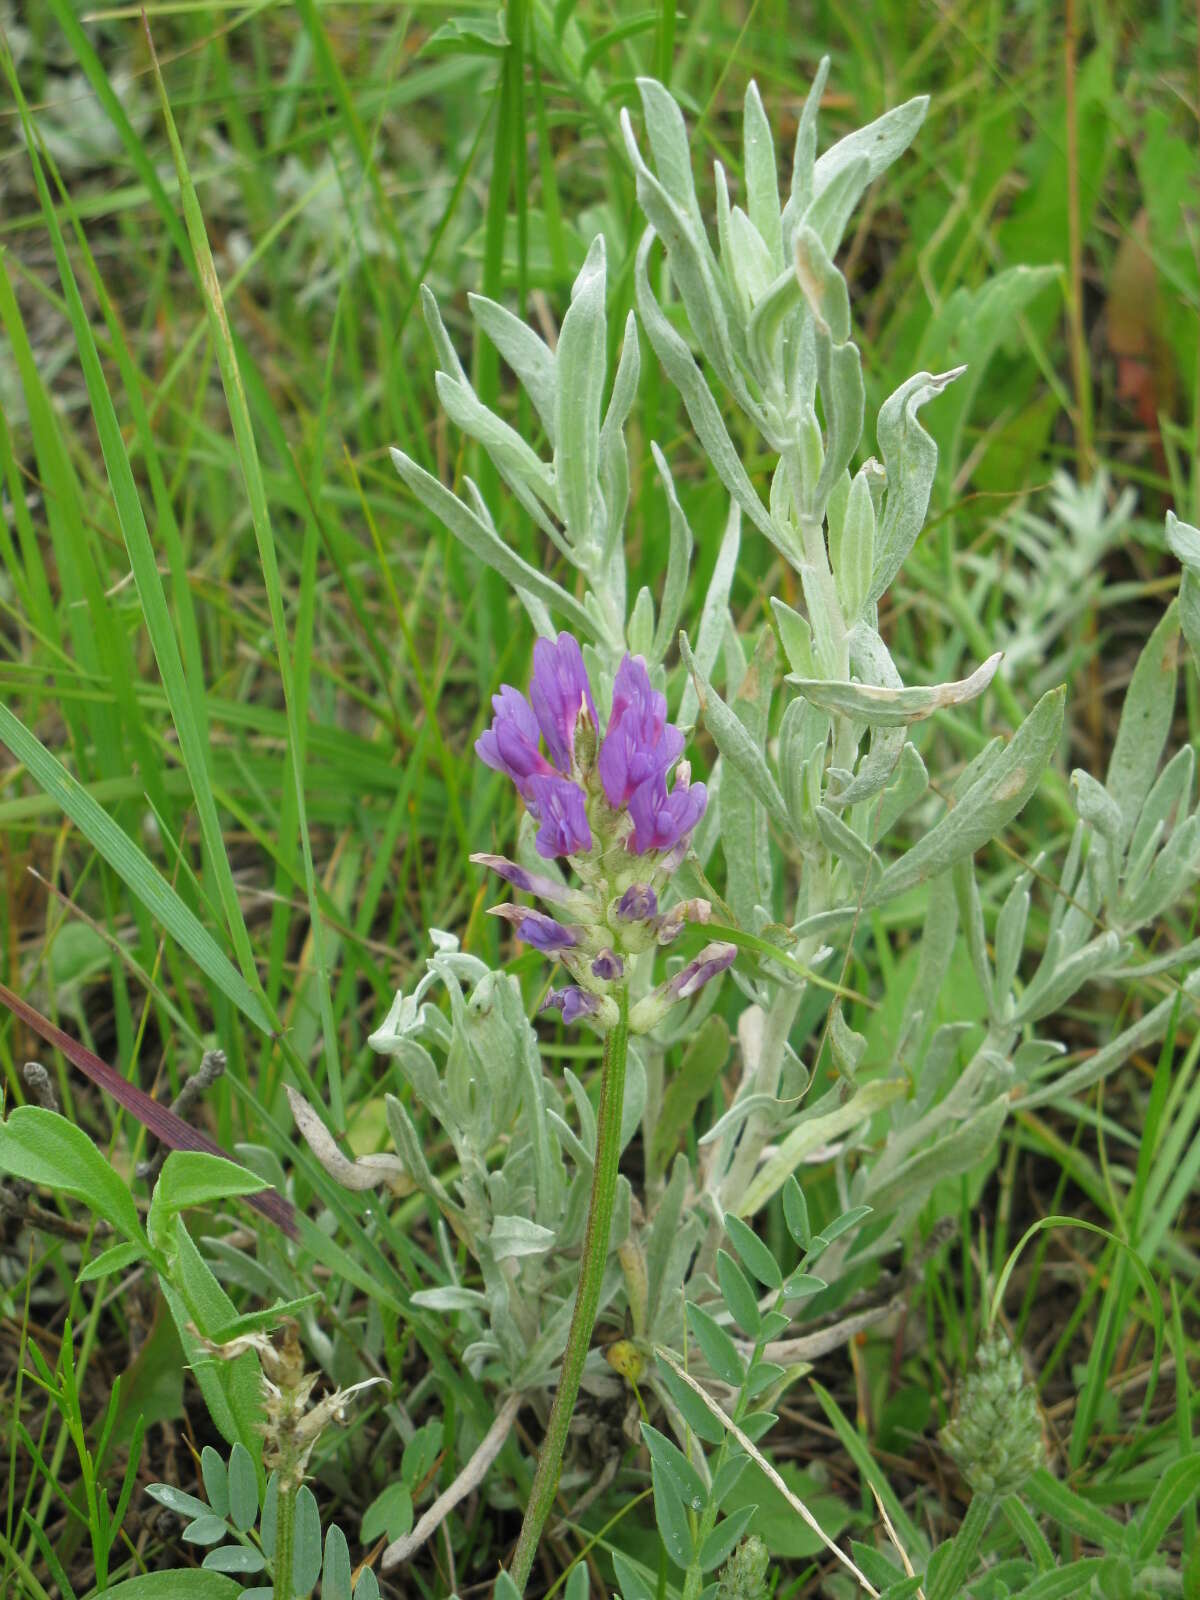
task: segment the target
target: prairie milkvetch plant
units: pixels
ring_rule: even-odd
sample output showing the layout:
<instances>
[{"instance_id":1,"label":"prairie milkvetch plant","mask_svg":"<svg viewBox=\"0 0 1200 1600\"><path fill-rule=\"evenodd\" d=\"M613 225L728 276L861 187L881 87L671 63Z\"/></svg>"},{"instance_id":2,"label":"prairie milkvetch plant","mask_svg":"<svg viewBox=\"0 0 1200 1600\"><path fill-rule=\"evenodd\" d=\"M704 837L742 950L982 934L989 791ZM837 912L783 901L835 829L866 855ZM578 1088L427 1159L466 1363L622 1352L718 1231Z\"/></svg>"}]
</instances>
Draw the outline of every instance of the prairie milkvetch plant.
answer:
<instances>
[{"instance_id":1,"label":"prairie milkvetch plant","mask_svg":"<svg viewBox=\"0 0 1200 1600\"><path fill-rule=\"evenodd\" d=\"M409 490L512 588L537 634L528 695L502 685L476 750L524 802L514 854L472 857L531 901L495 907L517 937L567 972L545 1002L578 1041L602 1040L599 1106L570 1067L549 1070L518 981L436 932L425 972L371 1038L454 1150L454 1178L436 1171L403 1097L386 1098L397 1156L335 1161L357 1187L402 1179L425 1195L440 1224L438 1279L412 1297L420 1313L445 1317L464 1366L504 1397L499 1419L527 1403L548 1420L510 1580L522 1590L556 1489L591 1485L593 1469L570 1458L569 1422L580 1388L613 1401L636 1383L662 1544L693 1600L746 1533L745 1508L725 1510L741 1468L774 1471L759 1445L778 1397L812 1359L889 1313L906 1282L882 1260L958 1203L958 1180L991 1162L1012 1105L1062 1105L1166 1030L1180 996L1200 998L1194 945L1140 954L1139 934L1191 891L1200 868L1194 751L1167 755L1183 639L1200 650L1200 533L1172 519L1167 538L1186 575L1136 666L1104 780L1080 771L1056 795L1073 820L1063 863L1037 858L994 895L980 886L974 860L1031 801L1061 742L1065 689L1050 684L1007 736L983 736L964 761L938 715L981 700L1001 663L998 650L949 683L895 657L880 607L923 530L935 481L938 450L920 415L959 374L917 372L884 399L873 422L877 455L865 453L866 387L838 250L854 207L918 133L927 104L911 100L817 154L823 63L799 119L789 184L781 198L773 134L754 85L746 92L743 206L715 168L715 229L705 226L682 111L661 83L640 80L643 133L623 114L624 139L647 224L633 264L637 314L628 316L609 383L606 242L593 241L553 346L497 302L472 296L470 314L522 384L538 429L527 438L479 400L430 294L423 297L443 406L556 553L556 576L516 555L472 480L456 495L398 449L392 459ZM694 536L663 451L649 447L665 500L666 556L659 584L630 596L625 541L631 477L626 430L639 396L640 328L682 400L702 454L731 508L692 615ZM1084 985L1180 970L1173 990L1089 1057L1066 1064L1053 1020ZM838 980L852 959L896 968L901 938L913 951L886 1060L868 1050L869 1003ZM766 539L788 579L747 630L730 609L745 527ZM961 945L976 975L983 1014L960 1015L948 978ZM683 750L701 722L717 756L695 783ZM624 1558L615 1564L624 1600L646 1600L656 1586ZM759 442L755 478L730 433L725 400ZM599 1315L625 1333L611 1363L590 1342ZM770 1205L787 1228L778 1258L753 1225ZM1034 894L1050 895L1036 959L1025 945ZM489 1433L461 1474L470 1487L501 1447ZM831 1172L815 1227L807 1193L813 1163ZM834 1552L862 1590L875 1592L854 1563ZM620 1171L621 1154L640 1136L639 1161Z\"/></svg>"}]
</instances>

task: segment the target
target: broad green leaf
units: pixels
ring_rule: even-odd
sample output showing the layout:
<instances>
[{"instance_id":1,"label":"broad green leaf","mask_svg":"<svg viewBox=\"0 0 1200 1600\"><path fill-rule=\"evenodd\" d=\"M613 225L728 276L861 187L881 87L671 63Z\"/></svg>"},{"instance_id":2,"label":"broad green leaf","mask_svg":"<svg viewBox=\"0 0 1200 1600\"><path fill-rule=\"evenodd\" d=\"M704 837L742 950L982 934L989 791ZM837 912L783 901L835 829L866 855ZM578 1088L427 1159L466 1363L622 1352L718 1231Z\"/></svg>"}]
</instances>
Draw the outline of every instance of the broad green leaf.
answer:
<instances>
[{"instance_id":1,"label":"broad green leaf","mask_svg":"<svg viewBox=\"0 0 1200 1600\"><path fill-rule=\"evenodd\" d=\"M751 1503L735 1511L717 1524L705 1541L697 1557L701 1570L707 1572L722 1564L731 1553L734 1547L741 1538L759 1509L757 1504Z\"/></svg>"},{"instance_id":2,"label":"broad green leaf","mask_svg":"<svg viewBox=\"0 0 1200 1600\"><path fill-rule=\"evenodd\" d=\"M716 1260L718 1282L727 1309L743 1332L751 1339L757 1339L762 1325L762 1318L758 1308L756 1296L745 1274L730 1255L725 1250L718 1250Z\"/></svg>"},{"instance_id":3,"label":"broad green leaf","mask_svg":"<svg viewBox=\"0 0 1200 1600\"><path fill-rule=\"evenodd\" d=\"M17 1106L0 1125L0 1171L34 1184L57 1189L80 1200L148 1254L150 1249L130 1189L85 1133L58 1113L34 1105Z\"/></svg>"},{"instance_id":4,"label":"broad green leaf","mask_svg":"<svg viewBox=\"0 0 1200 1600\"><path fill-rule=\"evenodd\" d=\"M210 1445L205 1445L201 1453L201 1471L207 1499L214 1513L221 1517L228 1517L230 1509L230 1489L229 1470L221 1454ZM257 1515L257 1485L255 1491L255 1510Z\"/></svg>"},{"instance_id":5,"label":"broad green leaf","mask_svg":"<svg viewBox=\"0 0 1200 1600\"><path fill-rule=\"evenodd\" d=\"M691 1562L694 1548L691 1532L683 1502L671 1478L665 1473L655 1460L652 1464L653 1497L657 1525L667 1554L677 1566L686 1569Z\"/></svg>"},{"instance_id":6,"label":"broad green leaf","mask_svg":"<svg viewBox=\"0 0 1200 1600\"><path fill-rule=\"evenodd\" d=\"M767 1288L777 1290L781 1287L783 1279L782 1271L772 1252L748 1224L730 1212L723 1220L725 1230L747 1269Z\"/></svg>"},{"instance_id":7,"label":"broad green leaf","mask_svg":"<svg viewBox=\"0 0 1200 1600\"><path fill-rule=\"evenodd\" d=\"M718 1378L736 1387L741 1387L745 1373L744 1365L730 1336L707 1311L689 1301L687 1305L687 1322L705 1359Z\"/></svg>"},{"instance_id":8,"label":"broad green leaf","mask_svg":"<svg viewBox=\"0 0 1200 1600\"><path fill-rule=\"evenodd\" d=\"M228 1482L230 1513L234 1526L240 1531L247 1531L257 1523L260 1508L258 1480L254 1462L246 1448L241 1443L235 1443L230 1454L228 1469Z\"/></svg>"},{"instance_id":9,"label":"broad green leaf","mask_svg":"<svg viewBox=\"0 0 1200 1600\"><path fill-rule=\"evenodd\" d=\"M410 1533L413 1523L413 1502L409 1487L405 1482L397 1481L388 1485L371 1503L363 1514L361 1529L361 1540L368 1544L385 1535L389 1543L401 1538Z\"/></svg>"},{"instance_id":10,"label":"broad green leaf","mask_svg":"<svg viewBox=\"0 0 1200 1600\"><path fill-rule=\"evenodd\" d=\"M696 1512L701 1511L707 1502L708 1492L697 1470L673 1442L658 1430L643 1422L641 1426L642 1435L655 1467L670 1480L685 1507Z\"/></svg>"},{"instance_id":11,"label":"broad green leaf","mask_svg":"<svg viewBox=\"0 0 1200 1600\"><path fill-rule=\"evenodd\" d=\"M305 1596L312 1590L320 1577L322 1561L322 1540L319 1508L312 1490L303 1484L296 1495L294 1531L293 1582L297 1596Z\"/></svg>"},{"instance_id":12,"label":"broad green leaf","mask_svg":"<svg viewBox=\"0 0 1200 1600\"><path fill-rule=\"evenodd\" d=\"M83 1267L77 1275L77 1282L89 1282L122 1271L133 1263L145 1259L146 1248L139 1241L130 1241L108 1248Z\"/></svg>"},{"instance_id":13,"label":"broad green leaf","mask_svg":"<svg viewBox=\"0 0 1200 1600\"><path fill-rule=\"evenodd\" d=\"M101 1591L95 1600L238 1600L244 1586L232 1578L211 1571L198 1569L180 1569L154 1574L147 1574L124 1581Z\"/></svg>"},{"instance_id":14,"label":"broad green leaf","mask_svg":"<svg viewBox=\"0 0 1200 1600\"><path fill-rule=\"evenodd\" d=\"M352 1600L352 1570L349 1549L345 1534L334 1524L326 1533L322 1577L322 1600Z\"/></svg>"},{"instance_id":15,"label":"broad green leaf","mask_svg":"<svg viewBox=\"0 0 1200 1600\"><path fill-rule=\"evenodd\" d=\"M231 1161L202 1152L172 1151L166 1158L156 1186L156 1200L161 1189L164 1209L174 1211L215 1201L259 1192L271 1186L253 1173Z\"/></svg>"}]
</instances>

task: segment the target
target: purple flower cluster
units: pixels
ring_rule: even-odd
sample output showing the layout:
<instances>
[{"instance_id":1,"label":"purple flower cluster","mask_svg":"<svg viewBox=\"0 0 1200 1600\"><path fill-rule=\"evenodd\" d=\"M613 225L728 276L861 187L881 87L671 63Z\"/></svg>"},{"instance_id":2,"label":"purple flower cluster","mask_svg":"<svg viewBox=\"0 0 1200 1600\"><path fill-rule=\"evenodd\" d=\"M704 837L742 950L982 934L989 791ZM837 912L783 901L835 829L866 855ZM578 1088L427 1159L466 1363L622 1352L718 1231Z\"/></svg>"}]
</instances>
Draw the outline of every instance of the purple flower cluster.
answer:
<instances>
[{"instance_id":1,"label":"purple flower cluster","mask_svg":"<svg viewBox=\"0 0 1200 1600\"><path fill-rule=\"evenodd\" d=\"M580 647L572 635L562 631L555 641L539 638L534 649L534 667L528 700L508 684L493 699L494 721L475 746L485 764L508 775L539 825L535 848L546 859L589 853L594 843L587 784L591 774L581 768L576 743L582 721L598 732L596 709ZM637 855L669 851L689 835L704 813L707 797L704 784L690 784L683 774L669 791L667 777L683 751L682 731L667 721L665 697L652 688L643 658L625 655L615 676L611 715L595 763L603 796L612 812L628 816L627 849ZM539 748L539 736L549 756Z\"/></svg>"},{"instance_id":2,"label":"purple flower cluster","mask_svg":"<svg viewBox=\"0 0 1200 1600\"><path fill-rule=\"evenodd\" d=\"M490 909L511 924L518 939L562 963L575 983L550 992L542 1008L558 1010L567 1024L585 1020L602 1033L614 1025L620 1013L612 989L628 980L628 961L675 940L687 923L706 923L712 915L708 901L687 899L660 911L660 895L680 861L708 800L704 784L691 784L687 764L679 764L673 788L667 782L683 752L684 736L667 718L666 698L652 688L644 660L626 654L615 675L611 711L603 738L586 669L578 642L566 632L537 642L528 698L506 684L493 699L494 722L475 744L482 761L511 778L538 825L535 847L544 858L570 857L582 889L493 855L473 855L515 887L557 908L562 920L527 906L503 905ZM633 1006L629 1025L634 1032L648 1031L671 1008L728 967L737 953L733 945L713 944Z\"/></svg>"}]
</instances>

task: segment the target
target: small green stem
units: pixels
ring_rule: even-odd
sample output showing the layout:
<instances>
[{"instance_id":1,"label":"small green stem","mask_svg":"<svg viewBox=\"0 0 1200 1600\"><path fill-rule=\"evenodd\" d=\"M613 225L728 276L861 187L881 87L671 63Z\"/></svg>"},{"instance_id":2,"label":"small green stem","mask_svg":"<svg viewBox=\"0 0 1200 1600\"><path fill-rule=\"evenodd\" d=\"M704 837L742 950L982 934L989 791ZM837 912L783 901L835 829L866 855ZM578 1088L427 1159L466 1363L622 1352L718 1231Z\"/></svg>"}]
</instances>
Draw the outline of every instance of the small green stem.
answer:
<instances>
[{"instance_id":1,"label":"small green stem","mask_svg":"<svg viewBox=\"0 0 1200 1600\"><path fill-rule=\"evenodd\" d=\"M542 1531L554 1502L569 1428L594 1327L606 1263L619 1164L621 1123L628 1040L628 993L621 990L619 1020L606 1039L603 1063L593 1181L582 1256L581 1275L561 1373L525 1514L509 1572L520 1594L524 1592Z\"/></svg>"},{"instance_id":2,"label":"small green stem","mask_svg":"<svg viewBox=\"0 0 1200 1600\"><path fill-rule=\"evenodd\" d=\"M293 1484L285 1485L281 1472L278 1491L275 1548L273 1560L274 1580L274 1600L293 1600L294 1534L295 1508L297 1485Z\"/></svg>"}]
</instances>

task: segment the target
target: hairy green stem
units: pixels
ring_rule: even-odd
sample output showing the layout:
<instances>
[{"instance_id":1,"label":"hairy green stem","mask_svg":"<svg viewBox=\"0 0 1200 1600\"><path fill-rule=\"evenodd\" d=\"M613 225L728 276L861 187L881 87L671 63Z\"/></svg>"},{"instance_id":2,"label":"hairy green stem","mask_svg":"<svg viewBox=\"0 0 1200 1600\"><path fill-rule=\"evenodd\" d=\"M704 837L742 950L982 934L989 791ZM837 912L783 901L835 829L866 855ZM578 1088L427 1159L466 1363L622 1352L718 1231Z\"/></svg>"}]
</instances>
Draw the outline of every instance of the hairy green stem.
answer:
<instances>
[{"instance_id":1,"label":"hairy green stem","mask_svg":"<svg viewBox=\"0 0 1200 1600\"><path fill-rule=\"evenodd\" d=\"M521 1530L509 1572L519 1592L524 1592L542 1531L554 1501L569 1428L594 1327L606 1263L619 1164L621 1123L628 1042L628 993L620 991L620 1020L607 1037L604 1054L592 1190L584 1242L580 1279L560 1377Z\"/></svg>"},{"instance_id":2,"label":"hairy green stem","mask_svg":"<svg viewBox=\"0 0 1200 1600\"><path fill-rule=\"evenodd\" d=\"M293 1584L295 1508L298 1485L284 1482L285 1475L281 1472L278 1487L275 1547L273 1560L274 1580L274 1600L293 1600L294 1591Z\"/></svg>"},{"instance_id":3,"label":"hairy green stem","mask_svg":"<svg viewBox=\"0 0 1200 1600\"><path fill-rule=\"evenodd\" d=\"M953 1541L949 1556L939 1570L932 1584L926 1587L927 1600L952 1600L961 1593L976 1564L979 1550L996 1505L996 1497L989 1493L975 1492L969 1504L965 1516Z\"/></svg>"}]
</instances>

